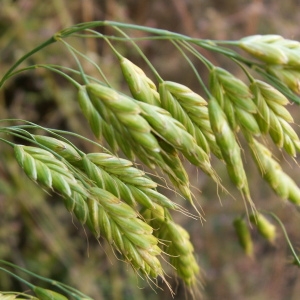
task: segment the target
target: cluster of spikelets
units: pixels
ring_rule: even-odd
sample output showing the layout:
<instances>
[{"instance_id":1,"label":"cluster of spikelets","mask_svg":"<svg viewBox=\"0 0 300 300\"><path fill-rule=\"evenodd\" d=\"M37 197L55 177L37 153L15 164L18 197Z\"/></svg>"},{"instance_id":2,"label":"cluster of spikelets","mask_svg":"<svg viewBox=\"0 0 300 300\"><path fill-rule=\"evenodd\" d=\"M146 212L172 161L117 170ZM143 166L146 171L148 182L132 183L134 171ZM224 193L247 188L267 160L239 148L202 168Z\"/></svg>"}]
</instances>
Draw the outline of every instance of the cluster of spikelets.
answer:
<instances>
[{"instance_id":1,"label":"cluster of spikelets","mask_svg":"<svg viewBox=\"0 0 300 300\"><path fill-rule=\"evenodd\" d=\"M265 217L257 212L251 197L238 137L240 133L244 135L262 176L282 199L287 199L296 205L300 205L300 190L296 184L282 169L270 152L262 143L268 134L277 147L285 150L287 154L294 157L300 150L300 140L291 125L293 118L285 107L289 100L274 87L262 81L251 78L249 86L222 68L214 67L210 70L210 76L208 101L184 85L168 81L160 81L158 88L141 69L125 58L118 55L122 72L132 95L131 97L103 84L89 83L80 87L78 94L79 105L97 139L104 138L115 155L106 152L85 154L63 141L43 136L32 136L39 147L16 145L15 151L18 162L31 179L63 196L67 209L74 214L82 224L86 224L96 237L104 237L134 268L149 279L160 277L165 278L159 258L162 253L166 253L177 275L191 288L197 284L200 272L188 234L183 228L172 221L170 210L184 211L181 207L157 191L157 184L142 171L136 168L131 161L137 158L151 169L158 168L167 175L174 186L183 197L192 202L189 179L180 158L184 157L220 185L221 181L210 163L212 155L225 163L229 176L251 207L253 214L250 219L264 237L270 241L275 239L275 228ZM240 40L238 45L264 63L267 70L294 91L299 92L299 62L300 50L299 43L286 40L277 36L256 36ZM247 253L252 256L253 250L249 229L243 218L239 218L234 223L241 243ZM121 159L116 155L120 149L129 160Z\"/></svg>"},{"instance_id":2,"label":"cluster of spikelets","mask_svg":"<svg viewBox=\"0 0 300 300\"><path fill-rule=\"evenodd\" d=\"M163 269L158 258L163 251L169 255L175 255L177 250L173 247L165 247L160 241L161 237L158 233L149 219L142 215L139 210L160 213L160 217L166 214L164 218L166 224L173 224L168 210L185 211L179 206L160 193L156 190L157 184L146 176L144 172L134 167L132 162L107 153L93 153L83 154L67 143L52 137L33 135L34 141L38 143L41 147L15 145L15 154L18 162L30 179L49 189L58 193L63 197L66 208L73 213L82 224L86 224L97 238L104 237L125 259L137 271L149 279L158 277L165 278ZM189 246L189 252L187 256L193 264L193 268L188 264L183 264L177 272L189 287L195 284L199 273L199 268L196 262L187 233L185 239ZM176 239L176 230L171 230L167 240ZM178 255L172 258L172 264L176 265L176 261L180 261L184 258Z\"/></svg>"}]
</instances>

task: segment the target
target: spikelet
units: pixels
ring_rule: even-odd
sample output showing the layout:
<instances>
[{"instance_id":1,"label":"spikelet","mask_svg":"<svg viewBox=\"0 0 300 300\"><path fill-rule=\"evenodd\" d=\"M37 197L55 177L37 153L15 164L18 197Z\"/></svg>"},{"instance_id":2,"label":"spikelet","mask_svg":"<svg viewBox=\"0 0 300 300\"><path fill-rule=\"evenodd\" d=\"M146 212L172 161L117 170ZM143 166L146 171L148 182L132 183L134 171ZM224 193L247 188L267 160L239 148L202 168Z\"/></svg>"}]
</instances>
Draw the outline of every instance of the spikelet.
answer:
<instances>
[{"instance_id":1,"label":"spikelet","mask_svg":"<svg viewBox=\"0 0 300 300\"><path fill-rule=\"evenodd\" d=\"M201 279L200 268L198 264L194 255L194 250L193 246L190 241L190 237L187 231L179 225L173 222L167 212L161 209L158 209L154 211L144 211L143 215L153 227L157 229L153 232L156 236L164 241L163 248L164 252L170 256L170 262L172 266L174 266L177 276L180 277L187 286L192 289L195 288Z\"/></svg>"},{"instance_id":2,"label":"spikelet","mask_svg":"<svg viewBox=\"0 0 300 300\"><path fill-rule=\"evenodd\" d=\"M267 181L276 194L283 199L287 199L296 205L300 205L300 189L292 179L284 172L279 164L272 158L272 154L267 148L257 141L253 139L252 143L249 143L252 153L254 159L261 173L263 178Z\"/></svg>"},{"instance_id":3,"label":"spikelet","mask_svg":"<svg viewBox=\"0 0 300 300\"><path fill-rule=\"evenodd\" d=\"M35 286L32 290L40 300L67 300L67 298L63 295L48 289L40 288L42 287Z\"/></svg>"},{"instance_id":4,"label":"spikelet","mask_svg":"<svg viewBox=\"0 0 300 300\"><path fill-rule=\"evenodd\" d=\"M201 170L212 178L219 184L219 180L215 172L211 166L208 156L203 149L198 146L194 138L188 133L183 125L175 119L165 110L159 107L157 107L144 103L139 103L142 110L142 114L152 127L159 136L172 146L179 151L193 164L201 168Z\"/></svg>"},{"instance_id":5,"label":"spikelet","mask_svg":"<svg viewBox=\"0 0 300 300\"><path fill-rule=\"evenodd\" d=\"M85 86L81 86L79 89L78 94L78 100L80 107L92 130L94 134L97 138L100 138L102 134L101 126L102 122L102 119L90 100Z\"/></svg>"},{"instance_id":6,"label":"spikelet","mask_svg":"<svg viewBox=\"0 0 300 300\"><path fill-rule=\"evenodd\" d=\"M200 96L184 85L169 81L166 81L159 84L159 91L161 99L162 107L170 112L172 116L184 125L186 129L195 139L198 145L209 155L211 149L215 155L220 158L221 153L217 146L209 123L207 123L208 118L207 102Z\"/></svg>"},{"instance_id":7,"label":"spikelet","mask_svg":"<svg viewBox=\"0 0 300 300\"><path fill-rule=\"evenodd\" d=\"M32 180L37 182L42 185L46 187L54 190L58 193L66 197L71 197L72 192L76 192L84 196L88 194L86 191L78 182L75 178L72 172L68 169L66 165L57 159L56 159L54 155L48 151L35 147L19 145L15 145L14 148L16 159L19 164L23 169L27 176Z\"/></svg>"},{"instance_id":8,"label":"spikelet","mask_svg":"<svg viewBox=\"0 0 300 300\"><path fill-rule=\"evenodd\" d=\"M267 240L272 243L273 243L276 237L276 227L264 216L260 213L257 212L255 215L250 215L250 221L256 226L259 233Z\"/></svg>"},{"instance_id":9,"label":"spikelet","mask_svg":"<svg viewBox=\"0 0 300 300\"><path fill-rule=\"evenodd\" d=\"M300 67L294 68L287 67L283 66L272 65L267 67L267 72L279 79L282 82L289 88L294 92L299 95L300 95Z\"/></svg>"},{"instance_id":10,"label":"spikelet","mask_svg":"<svg viewBox=\"0 0 300 300\"><path fill-rule=\"evenodd\" d=\"M129 142L128 141L128 137L124 136L124 130L118 125L119 130L122 129L121 133L115 130L113 126L106 122L98 112L92 102L89 95L86 90L86 86L80 86L78 94L78 101L80 105L82 111L85 117L88 121L91 128L95 136L99 139L103 137L109 145L115 154L120 148L126 156L132 160L134 160L134 155ZM102 110L102 113L105 113L105 110Z\"/></svg>"},{"instance_id":11,"label":"spikelet","mask_svg":"<svg viewBox=\"0 0 300 300\"><path fill-rule=\"evenodd\" d=\"M224 69L217 67L210 71L210 86L211 92L225 113L227 117L228 122L233 130L236 131L241 127L248 132L255 135L260 135L260 130L254 116L257 112L257 108L254 102L253 102L251 93L249 89L244 82L243 82Z\"/></svg>"},{"instance_id":12,"label":"spikelet","mask_svg":"<svg viewBox=\"0 0 300 300\"><path fill-rule=\"evenodd\" d=\"M129 97L120 94L111 88L96 84L87 84L86 88L90 98L99 114L101 114L105 121L110 123L114 128L122 134L126 128L131 137L135 142L140 144L147 149L151 151L157 152L161 151L155 138L151 132L151 128L146 120L140 115L141 111L138 105Z\"/></svg>"},{"instance_id":13,"label":"spikelet","mask_svg":"<svg viewBox=\"0 0 300 300\"><path fill-rule=\"evenodd\" d=\"M98 222L100 234L102 234L126 259L136 270L147 276L156 277L160 276L164 279L163 271L160 263L156 256L160 255L161 251L158 246L158 239L152 235L153 231L151 226L139 219L136 211L110 193L100 188L92 188L91 193L98 206L98 218L89 222L90 224Z\"/></svg>"},{"instance_id":14,"label":"spikelet","mask_svg":"<svg viewBox=\"0 0 300 300\"><path fill-rule=\"evenodd\" d=\"M228 123L225 115L217 101L213 97L209 102L208 106L211 125L216 138L217 143L219 147L222 152L222 156L226 164L227 170L230 177L233 182L249 202L252 207L253 205L250 195L247 178L243 165L240 148L236 140L235 136Z\"/></svg>"},{"instance_id":15,"label":"spikelet","mask_svg":"<svg viewBox=\"0 0 300 300\"><path fill-rule=\"evenodd\" d=\"M160 106L160 100L159 95L157 91L156 85L154 84L152 80L147 77L143 70L134 64L125 57L119 56L120 65L122 70L123 75L128 85L132 95L134 99L153 105Z\"/></svg>"},{"instance_id":16,"label":"spikelet","mask_svg":"<svg viewBox=\"0 0 300 300\"><path fill-rule=\"evenodd\" d=\"M246 51L252 55L256 58L270 64L285 64L288 62L288 58L283 48L278 47L278 41L280 41L284 38L278 35L255 35L253 36L245 37L239 41L239 46Z\"/></svg>"},{"instance_id":17,"label":"spikelet","mask_svg":"<svg viewBox=\"0 0 300 300\"><path fill-rule=\"evenodd\" d=\"M28 146L16 145L14 148L17 161L29 178L34 181L58 193L63 196L63 200L66 207L71 213L74 213L78 220L83 224L85 224L88 218L89 210L86 201L88 192L74 176L64 163L56 159L52 153L40 148ZM70 145L69 152L65 152L67 158L74 161L73 157L70 153L74 154ZM57 142L47 138L42 140L48 144L50 143ZM55 148L60 152L62 148Z\"/></svg>"},{"instance_id":18,"label":"spikelet","mask_svg":"<svg viewBox=\"0 0 300 300\"><path fill-rule=\"evenodd\" d=\"M40 299L24 294L25 293L13 292L3 292L5 293L0 293L0 299L3 300L26 300L30 299L34 300L38 300ZM24 298L21 298L20 295L24 296Z\"/></svg>"},{"instance_id":19,"label":"spikelet","mask_svg":"<svg viewBox=\"0 0 300 300\"><path fill-rule=\"evenodd\" d=\"M76 151L76 149L69 144L65 142L55 138L46 136L38 135L33 135L34 139L40 144L55 152L69 162L75 165L79 165L81 160L81 158L80 154Z\"/></svg>"},{"instance_id":20,"label":"spikelet","mask_svg":"<svg viewBox=\"0 0 300 300\"><path fill-rule=\"evenodd\" d=\"M289 124L293 122L293 118L285 107L289 102L285 96L273 87L266 83L259 80L254 80L250 86L254 96L254 100L257 105L259 112L256 116L256 118L262 133L269 133L275 144L280 148L284 147L287 153L292 156L296 156L297 151L300 151L300 142L296 133Z\"/></svg>"},{"instance_id":21,"label":"spikelet","mask_svg":"<svg viewBox=\"0 0 300 300\"><path fill-rule=\"evenodd\" d=\"M279 65L284 65L292 67L300 67L300 43L296 41L285 39L281 36L277 35L255 35L253 36L245 37L239 41L239 46L246 51L252 55L256 58L268 64Z\"/></svg>"},{"instance_id":22,"label":"spikelet","mask_svg":"<svg viewBox=\"0 0 300 300\"><path fill-rule=\"evenodd\" d=\"M133 167L131 162L105 153L89 153L83 158L84 165L84 169L90 179L94 180L98 187L102 188L121 198L134 208L137 202L149 209L153 209L158 205L171 209L179 209L177 205L166 197L155 190L157 184L149 178L145 176L144 172L138 169Z\"/></svg>"},{"instance_id":23,"label":"spikelet","mask_svg":"<svg viewBox=\"0 0 300 300\"><path fill-rule=\"evenodd\" d=\"M253 243L251 237L250 231L245 220L243 218L239 217L235 219L233 223L239 242L241 246L245 252L245 254L251 257L253 256Z\"/></svg>"},{"instance_id":24,"label":"spikelet","mask_svg":"<svg viewBox=\"0 0 300 300\"><path fill-rule=\"evenodd\" d=\"M74 214L79 221L83 224L84 224L88 221L90 211L89 207L87 203L87 196L81 194L73 191L70 197L64 197L63 201L67 209L70 213L74 213Z\"/></svg>"},{"instance_id":25,"label":"spikelet","mask_svg":"<svg viewBox=\"0 0 300 300\"><path fill-rule=\"evenodd\" d=\"M192 203L192 199L188 174L183 166L176 149L164 141L160 139L159 142L161 149L160 154L162 158L164 163L161 164L161 168L168 176L173 185L177 188L184 198Z\"/></svg>"}]
</instances>

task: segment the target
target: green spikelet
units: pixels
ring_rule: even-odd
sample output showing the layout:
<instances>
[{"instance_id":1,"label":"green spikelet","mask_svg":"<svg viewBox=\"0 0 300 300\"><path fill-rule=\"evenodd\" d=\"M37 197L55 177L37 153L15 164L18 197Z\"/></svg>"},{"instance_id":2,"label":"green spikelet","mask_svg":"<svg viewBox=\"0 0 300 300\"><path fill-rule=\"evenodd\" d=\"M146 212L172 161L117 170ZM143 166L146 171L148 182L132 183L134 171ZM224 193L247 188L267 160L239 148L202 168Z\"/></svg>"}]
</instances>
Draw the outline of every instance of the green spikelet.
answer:
<instances>
[{"instance_id":1,"label":"green spikelet","mask_svg":"<svg viewBox=\"0 0 300 300\"><path fill-rule=\"evenodd\" d=\"M284 65L295 68L300 68L300 42L296 41L285 39L281 36L277 35L255 35L253 36L246 37L240 40L239 45L240 47L252 55L256 58L268 64L273 65Z\"/></svg>"},{"instance_id":2,"label":"green spikelet","mask_svg":"<svg viewBox=\"0 0 300 300\"><path fill-rule=\"evenodd\" d=\"M221 158L221 154L216 143L209 122L207 125L207 120L209 119L207 106L207 102L200 96L187 87L181 84L169 81L162 82L159 87L160 96L161 96L162 107L169 111L173 117L182 123L190 134L194 137L198 145L203 148L203 150L209 154L210 150L219 158Z\"/></svg>"},{"instance_id":3,"label":"green spikelet","mask_svg":"<svg viewBox=\"0 0 300 300\"><path fill-rule=\"evenodd\" d=\"M162 267L156 256L160 255L161 251L157 245L159 240L154 236L152 227L139 219L136 211L110 193L100 188L92 188L91 193L93 197L97 202L99 206L98 211L98 218L93 220L94 223L97 219L99 223L99 232L117 249L136 270L140 271L143 275L150 276L155 278L159 276L164 279Z\"/></svg>"},{"instance_id":4,"label":"green spikelet","mask_svg":"<svg viewBox=\"0 0 300 300\"><path fill-rule=\"evenodd\" d=\"M285 52L282 48L276 46L278 41L284 39L278 35L255 35L253 36L245 37L239 41L239 45L242 49L246 51L252 55L256 58L265 62L269 64L285 64L288 62L288 58Z\"/></svg>"},{"instance_id":5,"label":"green spikelet","mask_svg":"<svg viewBox=\"0 0 300 300\"><path fill-rule=\"evenodd\" d=\"M219 180L211 166L210 161L208 156L203 149L198 146L194 138L188 133L183 125L175 119L165 110L161 108L149 105L145 103L139 103L142 110L142 114L149 123L160 137L179 151L193 164L200 167L201 169L218 183L219 183Z\"/></svg>"},{"instance_id":6,"label":"green spikelet","mask_svg":"<svg viewBox=\"0 0 300 300\"><path fill-rule=\"evenodd\" d=\"M297 68L292 68L281 66L273 65L275 66L271 65L267 68L268 73L269 73L274 76L282 82L289 88L294 92L299 95L300 93L300 72L299 67Z\"/></svg>"},{"instance_id":7,"label":"green spikelet","mask_svg":"<svg viewBox=\"0 0 300 300\"><path fill-rule=\"evenodd\" d=\"M243 165L240 148L236 140L235 136L233 132L229 126L225 115L217 101L213 97L209 102L208 106L211 125L215 135L217 143L222 153L223 158L226 163L227 170L229 175L231 179L237 187L248 200L251 205L253 205L250 195L249 190L247 178Z\"/></svg>"},{"instance_id":8,"label":"green spikelet","mask_svg":"<svg viewBox=\"0 0 300 300\"><path fill-rule=\"evenodd\" d=\"M300 189L292 179L284 172L279 164L272 158L272 154L267 148L257 141L253 140L250 144L251 149L253 157L258 167L261 172L262 176L269 184L276 194L283 199L287 199L296 205L300 205Z\"/></svg>"},{"instance_id":9,"label":"green spikelet","mask_svg":"<svg viewBox=\"0 0 300 300\"><path fill-rule=\"evenodd\" d=\"M66 197L71 197L73 191L86 196L87 193L83 187L79 184L72 173L67 167L66 165L54 157L54 155L48 151L36 147L16 145L14 147L16 159L19 164L23 169L27 176L34 181L36 181L46 187L52 189Z\"/></svg>"},{"instance_id":10,"label":"green spikelet","mask_svg":"<svg viewBox=\"0 0 300 300\"><path fill-rule=\"evenodd\" d=\"M114 90L108 87L102 86L98 84L88 84L86 88L95 107L105 120L115 127L121 134L124 133L124 126L127 130L131 137L136 142L140 144L147 149L151 151L158 152L160 151L159 147L155 138L151 132L151 128L146 120L140 115L141 111L139 105L134 102L131 98L120 94Z\"/></svg>"},{"instance_id":11,"label":"green spikelet","mask_svg":"<svg viewBox=\"0 0 300 300\"><path fill-rule=\"evenodd\" d=\"M52 137L45 136L39 135L33 135L34 139L40 144L57 153L69 162L76 165L80 164L81 158L81 157L77 151L69 144L65 142Z\"/></svg>"},{"instance_id":12,"label":"green spikelet","mask_svg":"<svg viewBox=\"0 0 300 300\"><path fill-rule=\"evenodd\" d=\"M253 243L252 241L250 232L248 227L244 219L239 217L240 218L236 218L233 223L239 242L241 246L247 255L251 257L253 256Z\"/></svg>"},{"instance_id":13,"label":"green spikelet","mask_svg":"<svg viewBox=\"0 0 300 300\"><path fill-rule=\"evenodd\" d=\"M254 96L254 100L259 108L259 112L256 116L260 128L263 133L269 133L275 144L280 148L284 148L289 155L296 156L296 152L300 150L299 146L300 142L296 133L289 124L293 122L292 116L284 106L289 103L288 99L281 93L273 87L266 83L255 79L249 88L253 91Z\"/></svg>"},{"instance_id":14,"label":"green spikelet","mask_svg":"<svg viewBox=\"0 0 300 300\"><path fill-rule=\"evenodd\" d=\"M170 263L175 267L175 271L178 277L180 277L186 285L190 288L194 289L201 279L200 268L198 264L194 255L194 249L190 241L190 237L186 230L179 225L173 222L167 212L161 209L158 209L154 211L144 211L143 216L157 229L154 233L156 236L164 241L164 245L163 249L170 257Z\"/></svg>"},{"instance_id":15,"label":"green spikelet","mask_svg":"<svg viewBox=\"0 0 300 300\"><path fill-rule=\"evenodd\" d=\"M217 67L210 71L210 87L212 94L218 102L221 107L226 115L229 124L233 131L237 131L239 127L241 127L248 132L255 135L259 135L260 131L259 127L253 115L257 114L257 107L253 101L251 92L244 82L243 82L224 69Z\"/></svg>"},{"instance_id":16,"label":"green spikelet","mask_svg":"<svg viewBox=\"0 0 300 300\"><path fill-rule=\"evenodd\" d=\"M160 99L155 85L152 80L149 79L144 72L144 71L127 59L123 57L119 57L119 59L123 75L128 85L130 90L133 97L138 100L153 105L160 106Z\"/></svg>"},{"instance_id":17,"label":"green spikelet","mask_svg":"<svg viewBox=\"0 0 300 300\"><path fill-rule=\"evenodd\" d=\"M273 243L276 237L276 227L264 216L260 213L256 213L255 215L250 215L250 220L257 228L259 233L267 240L272 243Z\"/></svg>"},{"instance_id":18,"label":"green spikelet","mask_svg":"<svg viewBox=\"0 0 300 300\"><path fill-rule=\"evenodd\" d=\"M36 286L33 289L33 291L40 300L67 300L67 298L61 294L58 293L51 290L46 289Z\"/></svg>"}]
</instances>

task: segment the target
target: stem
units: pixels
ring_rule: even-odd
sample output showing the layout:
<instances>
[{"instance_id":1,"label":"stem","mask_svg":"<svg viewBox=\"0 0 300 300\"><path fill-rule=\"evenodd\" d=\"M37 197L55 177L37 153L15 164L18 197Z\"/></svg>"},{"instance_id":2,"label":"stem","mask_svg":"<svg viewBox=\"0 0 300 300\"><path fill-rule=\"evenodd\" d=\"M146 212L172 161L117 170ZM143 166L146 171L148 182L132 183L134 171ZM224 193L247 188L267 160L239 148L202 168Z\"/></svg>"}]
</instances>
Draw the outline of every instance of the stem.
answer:
<instances>
[{"instance_id":1,"label":"stem","mask_svg":"<svg viewBox=\"0 0 300 300\"><path fill-rule=\"evenodd\" d=\"M60 41L67 47L67 48L71 53L76 62L79 69L80 74L85 84L88 84L88 80L85 74L82 66L77 56L76 55L79 51L74 49L73 47L63 40Z\"/></svg>"},{"instance_id":2,"label":"stem","mask_svg":"<svg viewBox=\"0 0 300 300\"><path fill-rule=\"evenodd\" d=\"M93 299L72 287L66 285L54 280L38 275L19 266L4 260L0 260L0 263L7 265L14 268L22 271L32 276L33 277L40 279L43 281L47 282L54 286L55 286L65 292L70 294L75 298L79 300L82 299L77 296L79 295L87 299ZM5 271L19 280L23 282L27 285L28 285L32 290L35 286L9 271L5 269L0 267L0 269L4 270Z\"/></svg>"},{"instance_id":3,"label":"stem","mask_svg":"<svg viewBox=\"0 0 300 300\"><path fill-rule=\"evenodd\" d=\"M257 65L259 65L258 64L239 55L239 54L232 50L215 45L215 43L209 40L193 39L191 39L190 42L195 44L199 46L208 50L222 54L230 58L233 58L244 63L245 64L250 67Z\"/></svg>"},{"instance_id":4,"label":"stem","mask_svg":"<svg viewBox=\"0 0 300 300\"><path fill-rule=\"evenodd\" d=\"M153 65L144 54L138 45L131 39L130 38L127 34L120 29L116 27L113 28L116 30L117 30L123 35L127 38L129 39L129 40L133 45L137 51L147 64L154 74L159 83L162 83L163 81L162 77L159 74L156 70Z\"/></svg>"},{"instance_id":5,"label":"stem","mask_svg":"<svg viewBox=\"0 0 300 300\"><path fill-rule=\"evenodd\" d=\"M2 138L0 138L0 142L1 141L8 144L9 145L13 147L14 147L15 144L6 140Z\"/></svg>"},{"instance_id":6,"label":"stem","mask_svg":"<svg viewBox=\"0 0 300 300\"><path fill-rule=\"evenodd\" d=\"M300 104L300 97L295 94L288 88L278 79L272 75L267 73L263 68L257 67L253 69L258 73L262 75L266 78L283 94L292 101L297 104Z\"/></svg>"},{"instance_id":7,"label":"stem","mask_svg":"<svg viewBox=\"0 0 300 300\"><path fill-rule=\"evenodd\" d=\"M17 61L4 75L1 81L0 82L0 89L4 83L11 73L24 61L29 57L31 56L40 50L53 43L57 41L54 35L52 37L44 42L40 45L35 48L29 52L27 53L18 60Z\"/></svg>"},{"instance_id":8,"label":"stem","mask_svg":"<svg viewBox=\"0 0 300 300\"><path fill-rule=\"evenodd\" d=\"M298 257L297 253L295 251L289 238L285 228L281 221L275 214L271 212L266 212L269 214L278 222L283 232L285 238L291 251L293 256L295 260L295 262L300 268L300 259Z\"/></svg>"},{"instance_id":9,"label":"stem","mask_svg":"<svg viewBox=\"0 0 300 300\"><path fill-rule=\"evenodd\" d=\"M18 280L26 285L31 289L34 289L35 287L34 285L27 281L15 274L11 272L4 268L0 267L0 271L1 270L5 272ZM5 262L5 261L0 260L0 262L10 265L10 264Z\"/></svg>"},{"instance_id":10,"label":"stem","mask_svg":"<svg viewBox=\"0 0 300 300\"><path fill-rule=\"evenodd\" d=\"M52 67L49 65L37 65L37 67L41 67L52 71L57 73L64 77L72 83L75 87L79 89L80 87L81 89L81 85L71 77L65 73L57 69Z\"/></svg>"},{"instance_id":11,"label":"stem","mask_svg":"<svg viewBox=\"0 0 300 300\"><path fill-rule=\"evenodd\" d=\"M172 42L174 45L187 61L193 70L199 82L207 96L210 97L210 93L203 81L194 65L187 55L184 52L180 47L177 42L173 41Z\"/></svg>"}]
</instances>

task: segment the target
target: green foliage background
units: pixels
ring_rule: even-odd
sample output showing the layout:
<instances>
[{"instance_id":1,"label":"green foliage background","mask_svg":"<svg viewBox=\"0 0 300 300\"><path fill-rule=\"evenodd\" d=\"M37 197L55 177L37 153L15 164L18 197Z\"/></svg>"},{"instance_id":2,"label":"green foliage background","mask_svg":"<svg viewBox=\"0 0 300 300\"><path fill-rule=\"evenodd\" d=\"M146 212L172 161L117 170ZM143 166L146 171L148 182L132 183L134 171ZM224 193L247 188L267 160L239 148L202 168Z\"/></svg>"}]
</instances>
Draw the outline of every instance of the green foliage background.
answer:
<instances>
[{"instance_id":1,"label":"green foliage background","mask_svg":"<svg viewBox=\"0 0 300 300\"><path fill-rule=\"evenodd\" d=\"M106 19L166 29L196 37L214 39L238 39L246 35L275 33L291 39L300 40L299 23L300 16L299 1L242 1L152 0L140 1L92 0L78 1L56 0L51 1L25 0L0 0L0 72L4 73L18 58L39 44L60 29L81 22ZM18 264L44 276L60 280L73 286L96 299L172 299L168 290L154 292L123 263L116 260L110 251L110 247L104 242L99 245L95 240L66 210L59 197L46 194L23 174L12 155L11 149L1 143L0 172L0 257ZM280 233L274 245L269 245L254 232L255 246L255 258L250 260L243 254L233 230L232 221L244 208L242 202L223 196L221 206L215 190L215 185L187 164L195 188L194 192L205 213L207 221L204 225L178 214L174 218L189 231L196 250L199 262L205 274L205 299L296 299L300 293L300 269L288 264L290 253L283 237ZM0 119L9 118L26 119L44 126L73 131L91 138L92 134L79 109L74 88L53 73L38 70L21 75L10 80L0 92ZM145 42L140 45L144 52L164 78L185 84L192 89L198 89L196 80L188 65L183 63L176 50L170 46L161 47L158 43ZM260 179L254 166L248 164L247 169L253 198L275 212L285 224L291 240L299 239L299 216L289 206L285 206ZM116 86L125 87L111 52L99 41L85 39L77 42L76 47L99 63ZM62 46L55 44L31 57L32 63L44 62L69 66L75 65L71 56ZM0 290L27 290L23 285L0 273ZM204 52L214 64L227 68L238 76L240 71L232 70L232 65L222 57ZM281 163L299 185L299 170L292 169L283 158ZM136 54L124 48L122 53L143 68L144 64ZM294 105L292 113L296 122L300 123L300 109ZM179 284L176 299L181 299L185 294L184 288ZM83 142L79 147L91 151L91 147ZM221 175L226 172L222 165L216 168ZM170 192L169 197L176 197Z\"/></svg>"}]
</instances>

